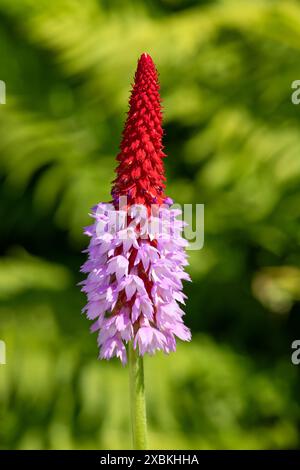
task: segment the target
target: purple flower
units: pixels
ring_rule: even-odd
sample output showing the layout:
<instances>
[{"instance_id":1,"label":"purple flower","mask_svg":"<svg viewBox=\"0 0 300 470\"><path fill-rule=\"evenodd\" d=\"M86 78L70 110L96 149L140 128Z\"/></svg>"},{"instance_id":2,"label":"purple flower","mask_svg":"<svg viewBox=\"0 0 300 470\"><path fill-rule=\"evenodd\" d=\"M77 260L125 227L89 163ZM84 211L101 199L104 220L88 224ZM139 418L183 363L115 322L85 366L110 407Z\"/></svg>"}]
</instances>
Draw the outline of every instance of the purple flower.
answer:
<instances>
[{"instance_id":1,"label":"purple flower","mask_svg":"<svg viewBox=\"0 0 300 470\"><path fill-rule=\"evenodd\" d=\"M167 197L166 199L165 197L164 204L170 205L169 206L173 205L174 202L173 201L170 197Z\"/></svg>"},{"instance_id":2,"label":"purple flower","mask_svg":"<svg viewBox=\"0 0 300 470\"><path fill-rule=\"evenodd\" d=\"M187 243L182 236L182 231L185 224L180 218L181 210L170 209L174 201L165 195L165 181L163 160L165 156L163 142L162 113L157 72L151 57L143 53L139 61L130 101L130 106L117 159L116 177L113 183L111 203L100 203L93 207L91 215L95 223L85 228L85 234L91 238L87 251L89 257L80 270L88 276L81 284L88 301L83 311L92 322L91 331L98 332L99 358L109 359L116 355L124 364L127 360L126 345L130 340L141 355L159 350L169 353L176 350L176 337L188 342L191 337L190 330L183 324L183 312L178 303L184 305L186 296L182 292L183 280L191 280L183 268L188 264L185 250Z\"/></svg>"},{"instance_id":3,"label":"purple flower","mask_svg":"<svg viewBox=\"0 0 300 470\"><path fill-rule=\"evenodd\" d=\"M191 338L190 330L183 323L183 312L178 303L184 304L186 296L182 293L182 280L191 280L183 268L188 264L185 249L186 243L181 234L184 223L176 218L181 212L160 206L156 217L159 223L152 234L153 216L149 215L141 224L141 213L131 210L130 215L131 223L129 228L125 227L124 211L112 210L109 204L101 203L93 209L92 214L95 220L93 225L85 229L85 233L90 237L88 252L89 257L82 267L82 271L88 274L87 279L81 283L83 292L87 294L88 302L84 310L89 320L95 320L90 330L98 332L99 358L109 359L116 355L125 364L127 357L125 346L128 341L133 341L134 347L138 349L141 355L155 353L158 349L167 353L176 350L176 337L188 342ZM116 220L123 222L116 225Z\"/></svg>"}]
</instances>

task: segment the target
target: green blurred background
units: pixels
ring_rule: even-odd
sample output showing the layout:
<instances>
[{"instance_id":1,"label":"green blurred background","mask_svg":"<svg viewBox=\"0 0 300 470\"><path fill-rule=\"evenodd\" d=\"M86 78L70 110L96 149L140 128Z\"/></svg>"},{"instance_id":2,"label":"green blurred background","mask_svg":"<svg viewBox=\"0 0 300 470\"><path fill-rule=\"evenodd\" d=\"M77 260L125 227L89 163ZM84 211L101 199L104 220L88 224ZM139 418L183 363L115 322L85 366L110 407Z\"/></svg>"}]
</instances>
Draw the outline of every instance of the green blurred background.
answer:
<instances>
[{"instance_id":1,"label":"green blurred background","mask_svg":"<svg viewBox=\"0 0 300 470\"><path fill-rule=\"evenodd\" d=\"M188 299L186 321L193 331L193 342L179 345L177 353L170 356L158 355L145 359L150 448L253 449L300 447L299 369L291 363L291 341L300 337L299 301L300 297L300 108L291 103L291 83L300 77L300 1L237 1L153 0L143 1L57 0L0 0L0 79L7 83L6 104L0 106L0 225L1 247L0 272L0 338L7 343L7 364L0 366L0 448L21 449L130 448L127 371L117 360L97 362L96 336L89 333L89 322L79 314L86 300L75 284L83 279L78 270L85 257L80 253L87 243L81 228L89 222L88 211L96 202L108 200L130 88L138 57L144 50L152 55L159 70L163 98L168 194L180 203L205 203L205 245L201 251L189 251L193 284L185 286Z\"/></svg>"}]
</instances>

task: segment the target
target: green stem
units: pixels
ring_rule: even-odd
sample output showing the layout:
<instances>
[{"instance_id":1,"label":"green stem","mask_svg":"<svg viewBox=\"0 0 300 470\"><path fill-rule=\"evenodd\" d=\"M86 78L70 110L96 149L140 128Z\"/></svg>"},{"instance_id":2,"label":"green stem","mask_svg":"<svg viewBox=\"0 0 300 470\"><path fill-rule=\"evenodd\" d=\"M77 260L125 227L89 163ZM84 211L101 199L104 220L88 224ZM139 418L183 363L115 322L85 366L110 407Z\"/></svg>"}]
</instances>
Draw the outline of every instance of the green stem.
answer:
<instances>
[{"instance_id":1,"label":"green stem","mask_svg":"<svg viewBox=\"0 0 300 470\"><path fill-rule=\"evenodd\" d=\"M146 413L145 398L144 377L143 358L138 354L137 350L134 350L132 342L130 342L128 346L129 360L129 370L130 392L131 413L132 425L133 448L136 450L145 450L147 447L147 436Z\"/></svg>"}]
</instances>

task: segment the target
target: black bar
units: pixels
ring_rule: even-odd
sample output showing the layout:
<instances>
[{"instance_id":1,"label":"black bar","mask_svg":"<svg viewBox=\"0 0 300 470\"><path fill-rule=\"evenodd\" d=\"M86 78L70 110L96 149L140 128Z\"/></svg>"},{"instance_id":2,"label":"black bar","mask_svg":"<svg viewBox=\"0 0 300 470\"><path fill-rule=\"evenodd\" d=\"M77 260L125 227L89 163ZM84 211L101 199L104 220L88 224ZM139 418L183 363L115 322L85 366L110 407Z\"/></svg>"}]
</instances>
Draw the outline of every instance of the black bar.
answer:
<instances>
[{"instance_id":1,"label":"black bar","mask_svg":"<svg viewBox=\"0 0 300 470\"><path fill-rule=\"evenodd\" d=\"M17 451L9 450L0 450L0 456L1 468L5 468L4 464L17 464L21 465L28 464L32 466L37 465L41 468L46 465L55 464L63 465L68 464L84 465L84 469L90 470L104 465L117 466L128 468L146 467L150 465L186 465L206 469L213 465L223 466L227 464L236 465L241 468L250 464L265 464L284 469L292 467L298 468L300 461L300 451L296 450L260 451L223 451L175 450L162 450L132 451L126 450L122 451L96 450L36 450L21 450Z\"/></svg>"}]
</instances>

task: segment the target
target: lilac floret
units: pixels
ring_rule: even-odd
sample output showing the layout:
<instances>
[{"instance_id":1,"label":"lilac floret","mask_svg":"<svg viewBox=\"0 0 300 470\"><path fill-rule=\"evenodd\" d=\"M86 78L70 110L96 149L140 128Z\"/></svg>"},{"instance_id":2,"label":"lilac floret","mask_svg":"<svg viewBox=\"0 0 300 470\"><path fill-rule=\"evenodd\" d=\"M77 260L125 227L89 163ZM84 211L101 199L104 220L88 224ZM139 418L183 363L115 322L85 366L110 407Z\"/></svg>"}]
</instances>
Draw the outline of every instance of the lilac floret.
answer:
<instances>
[{"instance_id":1,"label":"lilac floret","mask_svg":"<svg viewBox=\"0 0 300 470\"><path fill-rule=\"evenodd\" d=\"M156 215L146 215L137 208L129 207L130 226L126 228L126 212L122 210L115 210L111 204L100 203L92 209L94 224L85 228L85 232L90 238L88 253L88 259L83 265L81 270L88 275L82 283L82 290L87 296L88 301L83 310L92 322L91 331L98 331L99 358L108 360L115 356L125 364L127 360L126 343L133 340L134 348L138 349L140 355L153 354L159 350L168 353L176 350L176 337L184 341L191 341L191 332L183 323L183 312L178 303L185 305L186 296L182 293L182 280L191 280L183 268L188 264L185 249L187 242L182 238L183 222L177 218L182 212L161 206ZM173 202L169 197L163 202L170 206Z\"/></svg>"}]
</instances>

